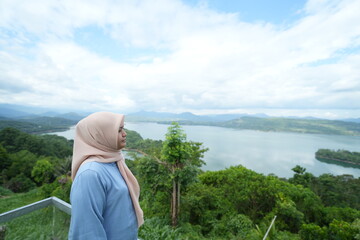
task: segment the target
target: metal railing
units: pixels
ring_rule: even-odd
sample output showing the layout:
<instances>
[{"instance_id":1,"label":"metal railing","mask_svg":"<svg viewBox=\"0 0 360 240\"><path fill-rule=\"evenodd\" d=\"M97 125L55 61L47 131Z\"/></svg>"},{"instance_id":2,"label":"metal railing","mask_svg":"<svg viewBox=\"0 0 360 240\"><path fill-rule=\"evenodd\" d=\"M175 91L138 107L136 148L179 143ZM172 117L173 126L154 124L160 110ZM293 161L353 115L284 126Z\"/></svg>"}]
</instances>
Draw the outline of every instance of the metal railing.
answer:
<instances>
[{"instance_id":1,"label":"metal railing","mask_svg":"<svg viewBox=\"0 0 360 240\"><path fill-rule=\"evenodd\" d=\"M60 199L56 197L51 197L46 199L30 204L13 210L0 214L0 223L6 222L18 217L19 217L32 212L52 205L64 212L70 215L71 215L71 205Z\"/></svg>"}]
</instances>

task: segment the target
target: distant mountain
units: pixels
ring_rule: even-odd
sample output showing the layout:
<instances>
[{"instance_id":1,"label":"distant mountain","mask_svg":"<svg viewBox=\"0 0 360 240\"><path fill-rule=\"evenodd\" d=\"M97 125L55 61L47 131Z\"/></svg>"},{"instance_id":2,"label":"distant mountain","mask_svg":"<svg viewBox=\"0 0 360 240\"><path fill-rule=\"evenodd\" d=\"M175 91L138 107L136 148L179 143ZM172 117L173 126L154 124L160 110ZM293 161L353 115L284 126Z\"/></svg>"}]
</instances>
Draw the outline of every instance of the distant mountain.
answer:
<instances>
[{"instance_id":1,"label":"distant mountain","mask_svg":"<svg viewBox=\"0 0 360 240\"><path fill-rule=\"evenodd\" d=\"M39 107L27 106L12 104L0 104L0 116L2 116L10 118L14 118L23 117L31 115L37 115L45 112L48 111L47 109Z\"/></svg>"},{"instance_id":2,"label":"distant mountain","mask_svg":"<svg viewBox=\"0 0 360 240\"><path fill-rule=\"evenodd\" d=\"M87 115L82 115L72 112L69 113L61 114L56 115L56 117L62 118L75 121L77 122L84 118Z\"/></svg>"},{"instance_id":3,"label":"distant mountain","mask_svg":"<svg viewBox=\"0 0 360 240\"><path fill-rule=\"evenodd\" d=\"M20 117L29 116L29 113L17 110L15 110L11 108L5 106L1 106L0 104L0 117L11 118L16 118Z\"/></svg>"},{"instance_id":4,"label":"distant mountain","mask_svg":"<svg viewBox=\"0 0 360 240\"><path fill-rule=\"evenodd\" d=\"M126 121L142 121L147 122L166 121L177 121L189 118L194 118L195 115L190 113L179 114L160 112L159 112L139 111L141 112L126 114Z\"/></svg>"},{"instance_id":5,"label":"distant mountain","mask_svg":"<svg viewBox=\"0 0 360 240\"><path fill-rule=\"evenodd\" d=\"M243 117L248 116L256 117L261 118L265 118L270 117L267 115L262 113L258 113L256 114L225 114L211 115L207 115L208 117L212 119L212 121L217 122L227 121Z\"/></svg>"},{"instance_id":6,"label":"distant mountain","mask_svg":"<svg viewBox=\"0 0 360 240\"><path fill-rule=\"evenodd\" d=\"M39 116L54 117L58 116L59 114L59 112L52 111L48 111L40 114L37 115Z\"/></svg>"},{"instance_id":7,"label":"distant mountain","mask_svg":"<svg viewBox=\"0 0 360 240\"><path fill-rule=\"evenodd\" d=\"M216 124L217 126L234 128L241 129L258 130L263 131L286 132L308 133L317 134L322 134L345 135L351 135L360 136L360 123L340 121L338 120L312 119L308 119L280 118L276 117L266 118L243 117L241 118L232 120L221 123Z\"/></svg>"},{"instance_id":8,"label":"distant mountain","mask_svg":"<svg viewBox=\"0 0 360 240\"><path fill-rule=\"evenodd\" d=\"M342 121L351 122L360 123L360 118L351 118L347 119L343 119Z\"/></svg>"},{"instance_id":9,"label":"distant mountain","mask_svg":"<svg viewBox=\"0 0 360 240\"><path fill-rule=\"evenodd\" d=\"M126 121L133 121L154 122L165 121L169 122L174 121L178 121L182 122L187 121L200 123L201 122L220 122L227 121L239 118L245 116L250 116L262 118L270 117L265 114L255 114L251 115L247 114L229 114L207 115L196 115L190 112L178 113L180 114L161 112L157 112L141 111L136 113L126 114Z\"/></svg>"},{"instance_id":10,"label":"distant mountain","mask_svg":"<svg viewBox=\"0 0 360 240\"><path fill-rule=\"evenodd\" d=\"M244 117L254 117L263 119L272 118L264 113L248 114L245 113L241 114L219 114L197 115L190 112L176 113L145 111L140 111L134 113L126 114L126 121L135 122L168 122L177 121L185 124L210 125L214 125L214 123L230 121ZM78 111L74 112L70 112L38 107L25 106L12 104L0 104L0 119L4 118L11 119L32 119L42 117L57 117L74 121L78 121L91 113L88 112L82 112ZM316 118L311 116L303 117L293 116L284 117L282 118L291 119L295 119L302 120L300 119L317 120L323 120L325 119ZM341 119L341 121L357 123L360 123L360 118L350 118L346 119Z\"/></svg>"},{"instance_id":11,"label":"distant mountain","mask_svg":"<svg viewBox=\"0 0 360 240\"><path fill-rule=\"evenodd\" d=\"M63 131L68 130L69 128L77 123L77 121L62 118L52 117L28 117L21 119L0 119L0 130L4 128L10 127L15 128L28 133L33 133L38 134L43 133Z\"/></svg>"},{"instance_id":12,"label":"distant mountain","mask_svg":"<svg viewBox=\"0 0 360 240\"><path fill-rule=\"evenodd\" d=\"M63 118L55 117L26 117L28 118L19 119L17 120L23 122L27 122L41 125L46 126L71 126L75 124L76 124L77 121Z\"/></svg>"},{"instance_id":13,"label":"distant mountain","mask_svg":"<svg viewBox=\"0 0 360 240\"><path fill-rule=\"evenodd\" d=\"M32 119L42 117L57 117L75 121L78 121L88 115L90 113L79 112L79 113L59 111L43 108L37 107L33 107L25 106L10 104L0 104L0 118L15 119Z\"/></svg>"}]
</instances>

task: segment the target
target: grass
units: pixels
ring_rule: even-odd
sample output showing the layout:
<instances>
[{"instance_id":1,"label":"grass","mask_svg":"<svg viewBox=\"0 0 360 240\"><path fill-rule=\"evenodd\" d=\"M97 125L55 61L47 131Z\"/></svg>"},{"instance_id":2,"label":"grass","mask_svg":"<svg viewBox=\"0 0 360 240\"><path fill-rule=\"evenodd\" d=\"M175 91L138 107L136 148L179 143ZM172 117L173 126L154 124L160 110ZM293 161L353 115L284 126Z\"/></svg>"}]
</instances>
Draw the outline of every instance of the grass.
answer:
<instances>
[{"instance_id":1,"label":"grass","mask_svg":"<svg viewBox=\"0 0 360 240\"><path fill-rule=\"evenodd\" d=\"M42 240L55 239L53 240L67 239L68 232L70 221L70 216L54 207L53 205L48 207L44 208L6 222L1 225L6 225L6 235L5 239L14 240L33 239ZM2 196L0 199L0 211L1 213L26 205L43 199L41 197L38 193L38 190L36 189L26 193L13 194L9 196Z\"/></svg>"},{"instance_id":2,"label":"grass","mask_svg":"<svg viewBox=\"0 0 360 240\"><path fill-rule=\"evenodd\" d=\"M0 212L2 213L26 205L27 205L43 199L42 198L38 193L38 189L34 189L26 193L20 193L14 194L14 193L7 195L2 195L0 198Z\"/></svg>"}]
</instances>

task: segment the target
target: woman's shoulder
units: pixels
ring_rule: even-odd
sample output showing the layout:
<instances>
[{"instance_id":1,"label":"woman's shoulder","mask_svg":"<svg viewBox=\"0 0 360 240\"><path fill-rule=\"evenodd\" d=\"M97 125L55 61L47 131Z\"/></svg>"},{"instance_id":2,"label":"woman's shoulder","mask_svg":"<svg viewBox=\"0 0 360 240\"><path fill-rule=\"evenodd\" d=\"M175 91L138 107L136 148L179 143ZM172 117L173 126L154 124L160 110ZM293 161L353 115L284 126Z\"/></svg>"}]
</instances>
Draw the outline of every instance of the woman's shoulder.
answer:
<instances>
[{"instance_id":1,"label":"woman's shoulder","mask_svg":"<svg viewBox=\"0 0 360 240\"><path fill-rule=\"evenodd\" d=\"M86 173L88 175L107 175L108 171L109 173L109 168L112 168L117 165L116 164L115 162L113 163L105 163L93 161L89 162L86 162L81 165L77 173L77 175L83 175L83 173Z\"/></svg>"},{"instance_id":2,"label":"woman's shoulder","mask_svg":"<svg viewBox=\"0 0 360 240\"><path fill-rule=\"evenodd\" d=\"M106 188L112 181L112 175L108 173L110 172L109 169L114 167L113 165L117 163L106 163L98 162L92 161L94 162L86 162L81 165L76 175L74 182L79 182L97 183L101 183L102 186Z\"/></svg>"}]
</instances>

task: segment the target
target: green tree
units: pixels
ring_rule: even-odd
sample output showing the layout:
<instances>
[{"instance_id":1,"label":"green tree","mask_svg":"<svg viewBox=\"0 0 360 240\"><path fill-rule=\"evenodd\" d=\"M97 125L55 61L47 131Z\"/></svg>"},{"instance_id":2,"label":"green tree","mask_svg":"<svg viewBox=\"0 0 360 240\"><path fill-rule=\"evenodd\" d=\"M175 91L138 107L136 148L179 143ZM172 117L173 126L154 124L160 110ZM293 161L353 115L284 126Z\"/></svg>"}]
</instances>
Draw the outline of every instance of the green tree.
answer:
<instances>
[{"instance_id":1,"label":"green tree","mask_svg":"<svg viewBox=\"0 0 360 240\"><path fill-rule=\"evenodd\" d=\"M343 221L334 219L329 225L328 232L328 239L331 240L339 240L337 239L345 240L353 240L355 236L358 232L354 231L356 230L352 228L351 223L350 223Z\"/></svg>"},{"instance_id":2,"label":"green tree","mask_svg":"<svg viewBox=\"0 0 360 240\"><path fill-rule=\"evenodd\" d=\"M34 154L26 150L22 150L20 151L9 155L12 161L12 165L8 168L7 174L9 179L16 176L21 173L23 173L27 178L31 178L31 172L33 167L38 159L38 157Z\"/></svg>"},{"instance_id":3,"label":"green tree","mask_svg":"<svg viewBox=\"0 0 360 240\"><path fill-rule=\"evenodd\" d=\"M54 169L55 173L54 172L55 177L58 177L62 175L66 175L70 176L71 174L71 170L72 156L69 156L62 159L58 159L58 161L56 161L54 165Z\"/></svg>"},{"instance_id":4,"label":"green tree","mask_svg":"<svg viewBox=\"0 0 360 240\"><path fill-rule=\"evenodd\" d=\"M47 184L43 184L40 188L40 193L44 199L45 198L55 196L69 203L70 203L70 194L72 182L71 177L67 175L63 175L58 177L51 183Z\"/></svg>"},{"instance_id":5,"label":"green tree","mask_svg":"<svg viewBox=\"0 0 360 240\"><path fill-rule=\"evenodd\" d=\"M309 224L303 224L300 231L299 230L299 234L303 240L327 240L327 228L325 227L321 227L315 224L311 223Z\"/></svg>"},{"instance_id":6,"label":"green tree","mask_svg":"<svg viewBox=\"0 0 360 240\"><path fill-rule=\"evenodd\" d=\"M7 152L5 148L0 144L0 172L5 169L6 169L11 165L11 161Z\"/></svg>"},{"instance_id":7,"label":"green tree","mask_svg":"<svg viewBox=\"0 0 360 240\"><path fill-rule=\"evenodd\" d=\"M300 165L297 165L293 168L291 169L297 174L302 175L306 172L306 168L301 167Z\"/></svg>"},{"instance_id":8,"label":"green tree","mask_svg":"<svg viewBox=\"0 0 360 240\"><path fill-rule=\"evenodd\" d=\"M19 192L26 192L36 187L36 184L24 174L22 173L21 173L16 176L10 179L6 184L7 188L14 192L18 193Z\"/></svg>"},{"instance_id":9,"label":"green tree","mask_svg":"<svg viewBox=\"0 0 360 240\"><path fill-rule=\"evenodd\" d=\"M137 178L141 187L141 204L144 211L144 215L148 217L148 218L157 217L161 218L168 215L170 206L169 195L171 192L171 180L168 175L168 172L164 165L159 163L161 161L150 156L142 157L139 156L135 158L134 163L136 165L135 169L134 174L137 174Z\"/></svg>"},{"instance_id":10,"label":"green tree","mask_svg":"<svg viewBox=\"0 0 360 240\"><path fill-rule=\"evenodd\" d=\"M276 223L279 228L286 230L288 230L294 233L298 232L303 222L304 216L304 214L297 209L295 204L289 197L281 196L277 201L275 207L273 211L277 216L277 218ZM283 195L281 192L279 195Z\"/></svg>"},{"instance_id":11,"label":"green tree","mask_svg":"<svg viewBox=\"0 0 360 240\"><path fill-rule=\"evenodd\" d=\"M1 173L0 182L1 186L7 180L6 175L7 169L10 167L11 163L11 159L10 159L8 154L5 148L0 144L0 175Z\"/></svg>"},{"instance_id":12,"label":"green tree","mask_svg":"<svg viewBox=\"0 0 360 240\"><path fill-rule=\"evenodd\" d=\"M356 219L351 225L351 226L355 233L354 239L359 240L360 240L360 218Z\"/></svg>"},{"instance_id":13,"label":"green tree","mask_svg":"<svg viewBox=\"0 0 360 240\"><path fill-rule=\"evenodd\" d=\"M44 184L45 183L50 183L53 179L54 181L54 167L47 158L42 158L35 163L35 165L32 170L31 175L34 180L40 185Z\"/></svg>"},{"instance_id":14,"label":"green tree","mask_svg":"<svg viewBox=\"0 0 360 240\"><path fill-rule=\"evenodd\" d=\"M289 181L290 183L295 184L299 184L305 187L310 187L315 177L310 173L308 173L306 172L306 168L304 168L298 165L291 169L293 170L295 174L294 174L293 178L290 178Z\"/></svg>"},{"instance_id":15,"label":"green tree","mask_svg":"<svg viewBox=\"0 0 360 240\"><path fill-rule=\"evenodd\" d=\"M254 229L254 225L252 222L246 215L240 214L235 215L232 213L233 214L224 215L221 220L217 221L211 233L211 235L216 236L222 236L227 239L248 239L248 237Z\"/></svg>"},{"instance_id":16,"label":"green tree","mask_svg":"<svg viewBox=\"0 0 360 240\"><path fill-rule=\"evenodd\" d=\"M16 152L17 150L15 144L16 139L21 133L22 132L18 130L13 128L5 128L0 131L0 142L6 149L9 153Z\"/></svg>"},{"instance_id":17,"label":"green tree","mask_svg":"<svg viewBox=\"0 0 360 240\"><path fill-rule=\"evenodd\" d=\"M178 219L180 211L180 204L181 188L186 187L189 183L194 182L198 172L200 171L200 167L205 163L202 159L204 153L207 149L202 148L202 143L190 142L186 142L186 135L178 123L172 123L166 135L166 139L163 144L161 159L162 164L166 167L172 182L171 203L171 220L174 227L178 224Z\"/></svg>"},{"instance_id":18,"label":"green tree","mask_svg":"<svg viewBox=\"0 0 360 240\"><path fill-rule=\"evenodd\" d=\"M5 128L0 131L0 142L7 151L9 153L14 153L18 152L22 150L26 150L35 154L39 156L53 156L61 158L69 156L72 154L72 148L73 142L71 139L70 141L63 137L58 136L54 135L33 135L19 131L18 129L10 128Z\"/></svg>"}]
</instances>

